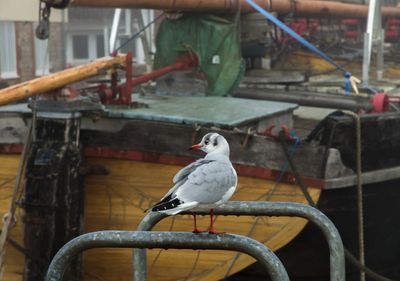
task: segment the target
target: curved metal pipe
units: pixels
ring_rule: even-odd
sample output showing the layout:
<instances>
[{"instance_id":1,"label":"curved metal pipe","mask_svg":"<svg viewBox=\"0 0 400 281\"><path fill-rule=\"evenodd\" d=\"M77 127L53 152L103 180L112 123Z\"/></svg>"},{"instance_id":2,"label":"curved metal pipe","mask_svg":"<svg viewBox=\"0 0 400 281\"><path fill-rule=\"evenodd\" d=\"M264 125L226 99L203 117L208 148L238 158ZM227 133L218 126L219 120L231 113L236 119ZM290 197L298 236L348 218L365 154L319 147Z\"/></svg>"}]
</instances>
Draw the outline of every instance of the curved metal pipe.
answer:
<instances>
[{"instance_id":1,"label":"curved metal pipe","mask_svg":"<svg viewBox=\"0 0 400 281\"><path fill-rule=\"evenodd\" d=\"M345 281L345 266L344 247L339 232L331 221L320 211L310 206L298 203L280 202L270 202L230 201L214 209L214 214L219 215L232 215L261 216L282 216L301 217L309 220L319 227L328 242L330 254L330 280L341 281ZM145 281L147 273L146 256L146 250L134 250L133 255L134 281ZM146 215L138 226L138 230L149 231L160 221L168 215L160 213L151 212ZM205 215L209 214L209 209L203 209L197 208L180 214L194 214Z\"/></svg>"},{"instance_id":2,"label":"curved metal pipe","mask_svg":"<svg viewBox=\"0 0 400 281\"><path fill-rule=\"evenodd\" d=\"M54 257L49 267L45 280L48 281L61 281L66 268L73 258L78 254L86 250L96 248L114 247L121 248L137 248L190 249L205 249L236 251L245 253L253 257L259 261L270 274L273 281L289 281L288 275L284 267L276 255L261 243L248 237L231 234L217 235L185 233L173 232L109 231L98 231L79 236L70 241L61 248Z\"/></svg>"}]
</instances>

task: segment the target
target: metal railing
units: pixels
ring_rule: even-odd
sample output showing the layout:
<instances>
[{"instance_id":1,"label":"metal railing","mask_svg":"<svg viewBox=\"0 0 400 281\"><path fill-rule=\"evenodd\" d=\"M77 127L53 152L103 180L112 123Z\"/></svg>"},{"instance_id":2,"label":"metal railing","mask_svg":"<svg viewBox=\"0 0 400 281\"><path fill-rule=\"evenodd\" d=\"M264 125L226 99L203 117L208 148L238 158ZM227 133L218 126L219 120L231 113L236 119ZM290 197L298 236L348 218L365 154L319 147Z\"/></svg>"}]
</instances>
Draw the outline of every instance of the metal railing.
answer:
<instances>
[{"instance_id":1,"label":"metal railing","mask_svg":"<svg viewBox=\"0 0 400 281\"><path fill-rule=\"evenodd\" d=\"M240 201L230 201L214 209L214 215L226 215L265 216L281 216L302 217L314 223L323 233L329 245L330 257L330 280L335 281L345 281L345 266L344 249L342 241L338 231L328 217L318 210L310 206L298 203L280 202L262 202ZM133 252L133 281L145 281L147 276L147 254L145 249L135 249ZM138 230L145 231L150 231L159 221L168 216L162 213L150 212L144 218L138 226ZM209 214L210 209L195 209L188 212L184 212L180 214L188 214L205 215Z\"/></svg>"},{"instance_id":2,"label":"metal railing","mask_svg":"<svg viewBox=\"0 0 400 281\"><path fill-rule=\"evenodd\" d=\"M141 248L186 249L223 250L243 252L257 259L270 274L273 281L289 281L288 275L284 267L276 255L261 243L248 237L232 234L217 235L185 233L179 232L160 232L138 231L100 231L85 234L75 238L63 246L54 257L49 267L45 280L48 281L58 281L62 280L65 270L73 258L78 254L86 250L94 248L116 247L121 248Z\"/></svg>"}]
</instances>

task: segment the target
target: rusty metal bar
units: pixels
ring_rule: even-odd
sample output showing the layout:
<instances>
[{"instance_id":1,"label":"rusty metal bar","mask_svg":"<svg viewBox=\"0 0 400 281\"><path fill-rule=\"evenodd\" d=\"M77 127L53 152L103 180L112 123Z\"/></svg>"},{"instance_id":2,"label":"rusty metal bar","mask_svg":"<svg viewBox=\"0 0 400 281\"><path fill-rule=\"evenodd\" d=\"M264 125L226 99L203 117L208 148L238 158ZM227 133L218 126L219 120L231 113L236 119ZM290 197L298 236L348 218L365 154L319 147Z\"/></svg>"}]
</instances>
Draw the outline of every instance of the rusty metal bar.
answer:
<instances>
[{"instance_id":1,"label":"rusty metal bar","mask_svg":"<svg viewBox=\"0 0 400 281\"><path fill-rule=\"evenodd\" d=\"M64 272L71 260L78 254L86 250L96 248L114 247L121 248L135 248L192 249L205 249L236 251L245 253L253 257L259 261L270 274L273 281L289 281L289 278L284 267L276 255L261 243L248 237L231 234L216 235L175 232L121 231L99 231L82 235L71 240L60 249L53 259L49 267L45 280L48 281L58 281L62 280Z\"/></svg>"},{"instance_id":2,"label":"rusty metal bar","mask_svg":"<svg viewBox=\"0 0 400 281\"><path fill-rule=\"evenodd\" d=\"M298 203L282 202L262 202L230 201L214 209L215 215L235 215L258 216L282 216L301 217L307 219L312 222L321 229L329 245L330 257L330 279L336 281L345 281L345 264L344 249L342 241L338 231L332 222L320 211L310 206ZM146 255L146 250L138 250L133 251L133 275L134 281L145 281L147 276ZM160 221L168 215L160 213L151 212L146 215L138 226L138 230L145 231L149 231ZM196 209L180 214L192 214L205 215L209 214L209 209Z\"/></svg>"},{"instance_id":3,"label":"rusty metal bar","mask_svg":"<svg viewBox=\"0 0 400 281\"><path fill-rule=\"evenodd\" d=\"M275 12L281 15L292 14L296 16L321 17L338 17L367 18L368 12L368 5L353 4L334 1L284 0L257 0L256 3L264 9L271 12ZM111 7L153 9L179 11L214 12L225 13L231 13L237 11L239 1L233 0L165 0L161 1L157 0L115 0L111 1L107 0L72 0L71 3L74 6L103 7ZM396 7L387 6L382 8L382 17L400 17L400 8ZM241 9L242 13L255 12L253 8L247 4L245 0L240 0Z\"/></svg>"}]
</instances>

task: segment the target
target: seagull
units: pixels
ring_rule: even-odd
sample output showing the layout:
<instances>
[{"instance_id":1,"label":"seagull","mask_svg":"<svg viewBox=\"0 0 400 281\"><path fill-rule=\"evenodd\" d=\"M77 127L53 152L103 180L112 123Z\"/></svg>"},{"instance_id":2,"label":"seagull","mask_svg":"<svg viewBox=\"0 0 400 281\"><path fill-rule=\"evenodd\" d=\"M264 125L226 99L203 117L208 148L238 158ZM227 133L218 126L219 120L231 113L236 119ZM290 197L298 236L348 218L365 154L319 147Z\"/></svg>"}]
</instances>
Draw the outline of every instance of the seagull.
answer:
<instances>
[{"instance_id":1,"label":"seagull","mask_svg":"<svg viewBox=\"0 0 400 281\"><path fill-rule=\"evenodd\" d=\"M199 144L192 145L189 149L200 150L208 154L205 157L194 162L183 168L174 176L173 181L174 185L159 202L154 205L151 209L151 211L164 213L168 215L175 215L181 212L200 206L205 206L210 208L210 225L208 231L211 234L219 234L214 227L214 207L219 205L229 200L235 191L237 184L237 174L229 159L230 150L229 145L225 138L217 133L209 133L204 136ZM196 219L196 215L193 215L194 219L194 233L204 232L197 229Z\"/></svg>"}]
</instances>

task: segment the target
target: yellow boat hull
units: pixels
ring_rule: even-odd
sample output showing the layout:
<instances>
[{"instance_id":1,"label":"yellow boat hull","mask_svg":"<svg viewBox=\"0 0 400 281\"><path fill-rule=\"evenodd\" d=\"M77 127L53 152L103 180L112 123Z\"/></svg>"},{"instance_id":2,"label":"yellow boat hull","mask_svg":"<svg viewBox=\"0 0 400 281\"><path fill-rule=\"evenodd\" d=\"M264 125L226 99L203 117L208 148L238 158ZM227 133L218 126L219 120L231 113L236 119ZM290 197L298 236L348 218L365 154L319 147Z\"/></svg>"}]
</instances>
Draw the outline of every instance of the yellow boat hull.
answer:
<instances>
[{"instance_id":1,"label":"yellow boat hull","mask_svg":"<svg viewBox=\"0 0 400 281\"><path fill-rule=\"evenodd\" d=\"M94 157L86 159L89 165L101 165L110 172L105 175L93 175L85 177L85 232L101 230L135 230L144 215L144 211L164 195L170 187L173 176L182 166L115 159ZM218 280L237 272L253 263L254 259L246 255L223 251L161 250L149 250L148 261L149 280ZM291 241L306 226L306 220L292 217L253 217L219 216L216 221L217 230L249 236L263 243L273 250L277 250ZM132 272L131 257L132 253L131 249L95 249L84 253L84 281L104 280L129 280ZM307 203L298 186L258 178L239 176L238 188L231 200L262 201L281 201ZM3 215L7 212L14 183L19 159L18 155L1 155L0 160L0 185L0 211ZM7 249L7 255L4 280L15 281L23 279L24 255L9 245ZM192 216L176 216L165 219L156 226L155 230L192 231ZM17 223L11 234L12 239L23 245L23 216L22 211L18 213ZM320 189L308 189L315 202L319 200ZM200 217L198 223L200 227L205 229L209 222L209 217Z\"/></svg>"}]
</instances>

